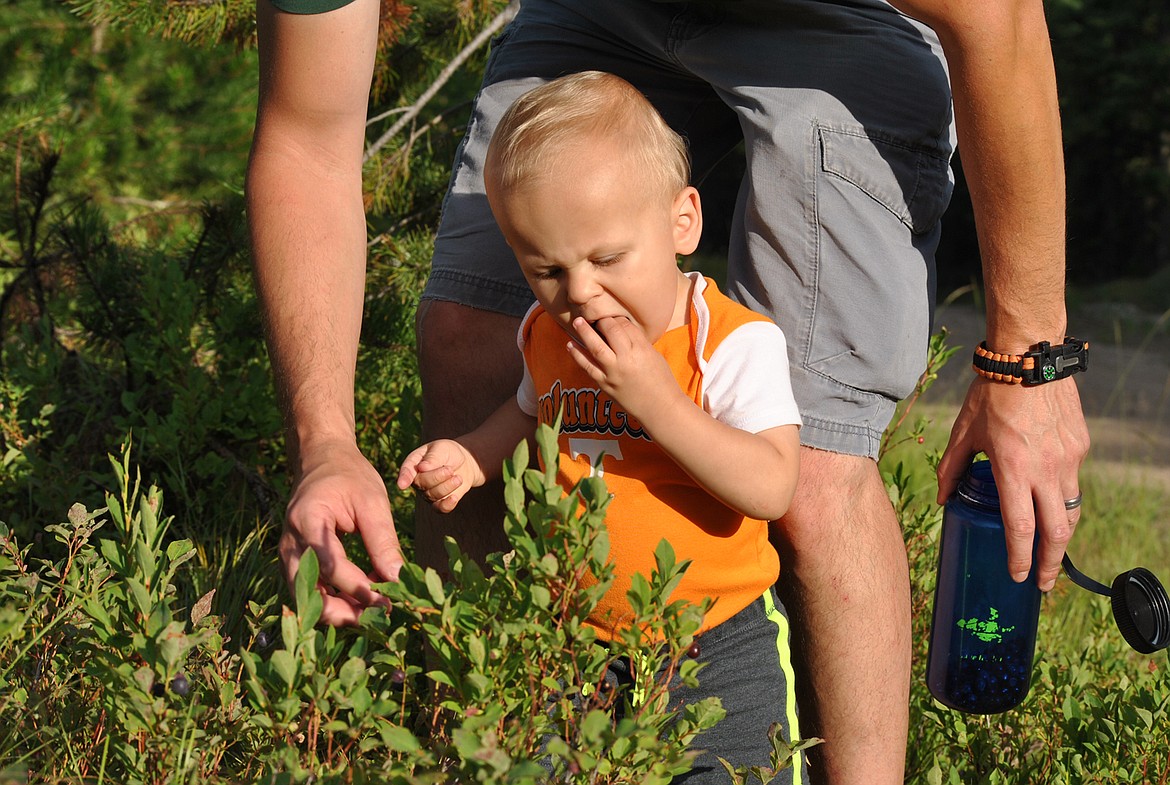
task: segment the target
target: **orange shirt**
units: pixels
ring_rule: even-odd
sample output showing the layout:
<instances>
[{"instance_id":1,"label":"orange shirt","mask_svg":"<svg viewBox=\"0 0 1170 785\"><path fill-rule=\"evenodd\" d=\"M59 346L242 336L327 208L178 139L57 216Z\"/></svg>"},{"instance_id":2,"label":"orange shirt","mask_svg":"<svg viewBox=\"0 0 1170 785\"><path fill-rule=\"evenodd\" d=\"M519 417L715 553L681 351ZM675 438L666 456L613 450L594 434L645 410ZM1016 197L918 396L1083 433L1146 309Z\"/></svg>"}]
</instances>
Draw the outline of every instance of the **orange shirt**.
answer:
<instances>
[{"instance_id":1,"label":"orange shirt","mask_svg":"<svg viewBox=\"0 0 1170 785\"><path fill-rule=\"evenodd\" d=\"M725 621L759 597L779 576L779 557L769 542L767 523L743 517L710 495L654 443L637 421L580 370L565 349L567 334L536 304L525 318L518 337L527 370L517 398L522 410L551 425L562 408L559 479L566 490L592 472L602 476L613 497L606 515L616 579L588 621L603 639L612 639L614 630L628 624L631 613L626 595L636 572L649 577L655 566L654 551L663 537L671 543L679 561L693 561L671 598L697 603L708 597L717 600L702 625L705 630ZM665 333L654 346L665 357L681 389L715 418L752 433L801 421L790 388L784 335L773 322L726 298L710 280L691 273L695 280L688 324ZM767 478L745 477L744 482L764 482ZM593 464L604 453L601 467Z\"/></svg>"}]
</instances>

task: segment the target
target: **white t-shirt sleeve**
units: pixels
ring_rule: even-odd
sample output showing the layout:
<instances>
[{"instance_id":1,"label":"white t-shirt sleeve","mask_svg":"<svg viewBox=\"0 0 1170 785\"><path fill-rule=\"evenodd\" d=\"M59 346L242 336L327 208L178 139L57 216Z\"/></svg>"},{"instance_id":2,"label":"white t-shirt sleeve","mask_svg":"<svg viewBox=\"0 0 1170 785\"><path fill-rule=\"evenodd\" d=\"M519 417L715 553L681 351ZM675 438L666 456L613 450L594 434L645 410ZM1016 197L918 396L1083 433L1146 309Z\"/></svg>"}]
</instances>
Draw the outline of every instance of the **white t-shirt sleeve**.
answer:
<instances>
[{"instance_id":1,"label":"white t-shirt sleeve","mask_svg":"<svg viewBox=\"0 0 1170 785\"><path fill-rule=\"evenodd\" d=\"M785 425L801 425L800 415L792 392L785 338L777 324L766 321L753 321L736 328L715 350L704 368L704 408L718 420L746 432L755 433Z\"/></svg>"},{"instance_id":2,"label":"white t-shirt sleeve","mask_svg":"<svg viewBox=\"0 0 1170 785\"><path fill-rule=\"evenodd\" d=\"M534 302L522 320L516 336L516 344L522 358L523 370L524 375L517 391L517 403L522 412L529 416L536 417L538 412L535 385L527 364L527 360L524 354L525 344L524 335L529 322L534 318L534 312L540 307L538 302Z\"/></svg>"},{"instance_id":3,"label":"white t-shirt sleeve","mask_svg":"<svg viewBox=\"0 0 1170 785\"><path fill-rule=\"evenodd\" d=\"M532 417L536 417L538 412L536 394L534 382L526 362L523 364L524 372L523 377L517 391L517 403L522 412L527 415Z\"/></svg>"}]
</instances>

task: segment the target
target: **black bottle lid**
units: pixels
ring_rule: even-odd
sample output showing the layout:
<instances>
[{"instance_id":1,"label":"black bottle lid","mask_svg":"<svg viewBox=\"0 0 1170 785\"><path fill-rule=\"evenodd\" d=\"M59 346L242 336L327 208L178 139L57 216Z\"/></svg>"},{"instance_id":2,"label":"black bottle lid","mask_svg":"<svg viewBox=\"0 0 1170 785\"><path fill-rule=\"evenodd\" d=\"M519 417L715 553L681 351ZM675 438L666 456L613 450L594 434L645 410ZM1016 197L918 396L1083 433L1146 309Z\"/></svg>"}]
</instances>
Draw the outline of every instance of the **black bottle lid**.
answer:
<instances>
[{"instance_id":1,"label":"black bottle lid","mask_svg":"<svg viewBox=\"0 0 1170 785\"><path fill-rule=\"evenodd\" d=\"M1146 568L1138 567L1116 576L1111 588L1111 605L1115 620L1125 640L1137 651L1144 654L1151 654L1170 645L1170 600L1165 589L1154 575Z\"/></svg>"}]
</instances>

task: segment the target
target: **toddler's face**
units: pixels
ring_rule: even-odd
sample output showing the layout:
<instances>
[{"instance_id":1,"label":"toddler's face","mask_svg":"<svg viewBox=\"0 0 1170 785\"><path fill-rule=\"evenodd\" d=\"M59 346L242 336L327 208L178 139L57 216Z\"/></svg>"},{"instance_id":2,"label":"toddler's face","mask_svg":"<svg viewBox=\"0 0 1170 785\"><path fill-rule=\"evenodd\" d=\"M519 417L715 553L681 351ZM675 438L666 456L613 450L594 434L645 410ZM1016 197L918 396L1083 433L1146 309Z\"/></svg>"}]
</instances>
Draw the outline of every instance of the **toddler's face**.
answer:
<instances>
[{"instance_id":1,"label":"toddler's face","mask_svg":"<svg viewBox=\"0 0 1170 785\"><path fill-rule=\"evenodd\" d=\"M665 332L686 322L690 284L678 269L676 255L693 253L702 225L697 191L689 186L672 199L647 191L646 179L628 170L622 155L580 155L557 162L557 173L504 194L489 192L495 216L537 299L571 337L579 338L570 325L578 315L591 324L604 317L625 317L641 328L651 343Z\"/></svg>"}]
</instances>

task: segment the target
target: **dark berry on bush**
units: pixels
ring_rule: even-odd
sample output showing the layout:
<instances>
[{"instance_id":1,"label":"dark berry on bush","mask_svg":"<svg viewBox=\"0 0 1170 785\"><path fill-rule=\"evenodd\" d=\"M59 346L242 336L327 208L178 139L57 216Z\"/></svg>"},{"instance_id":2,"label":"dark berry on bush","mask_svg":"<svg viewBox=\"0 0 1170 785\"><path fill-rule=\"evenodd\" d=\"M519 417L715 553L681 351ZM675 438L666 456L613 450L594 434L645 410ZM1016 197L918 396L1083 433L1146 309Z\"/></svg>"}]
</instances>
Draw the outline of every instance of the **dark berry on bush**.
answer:
<instances>
[{"instance_id":1,"label":"dark berry on bush","mask_svg":"<svg viewBox=\"0 0 1170 785\"><path fill-rule=\"evenodd\" d=\"M406 680L407 673L402 668L395 668L390 675L391 682L396 685L402 685Z\"/></svg>"},{"instance_id":2,"label":"dark berry on bush","mask_svg":"<svg viewBox=\"0 0 1170 785\"><path fill-rule=\"evenodd\" d=\"M696 641L691 644L687 651L687 655L692 659L696 659L700 656L701 652L700 644Z\"/></svg>"},{"instance_id":3,"label":"dark berry on bush","mask_svg":"<svg viewBox=\"0 0 1170 785\"><path fill-rule=\"evenodd\" d=\"M269 636L266 631L261 631L256 638L256 648L260 650L268 648L271 643Z\"/></svg>"},{"instance_id":4,"label":"dark berry on bush","mask_svg":"<svg viewBox=\"0 0 1170 785\"><path fill-rule=\"evenodd\" d=\"M186 696L189 692L190 688L190 684L187 678L183 674L179 674L171 681L170 685L171 691L180 696Z\"/></svg>"},{"instance_id":5,"label":"dark berry on bush","mask_svg":"<svg viewBox=\"0 0 1170 785\"><path fill-rule=\"evenodd\" d=\"M155 682L151 688L151 694L155 697L162 697L165 693L165 686L160 682Z\"/></svg>"}]
</instances>

